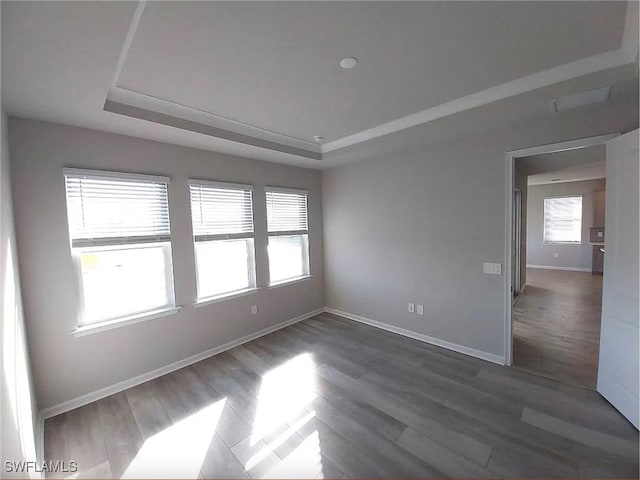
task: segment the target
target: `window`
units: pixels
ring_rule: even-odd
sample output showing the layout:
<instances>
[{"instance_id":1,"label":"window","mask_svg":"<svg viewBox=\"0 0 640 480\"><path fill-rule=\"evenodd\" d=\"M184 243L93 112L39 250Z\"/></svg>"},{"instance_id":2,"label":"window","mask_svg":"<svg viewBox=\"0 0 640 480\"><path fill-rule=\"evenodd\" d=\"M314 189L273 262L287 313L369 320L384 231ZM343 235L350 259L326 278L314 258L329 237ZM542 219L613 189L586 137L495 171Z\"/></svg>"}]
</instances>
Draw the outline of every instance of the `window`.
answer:
<instances>
[{"instance_id":1,"label":"window","mask_svg":"<svg viewBox=\"0 0 640 480\"><path fill-rule=\"evenodd\" d=\"M572 196L570 197L556 197L544 199L544 237L543 239L545 243L581 243L582 217L582 196Z\"/></svg>"},{"instance_id":2,"label":"window","mask_svg":"<svg viewBox=\"0 0 640 480\"><path fill-rule=\"evenodd\" d=\"M72 254L80 286L80 326L128 317L175 306L173 283L168 202L168 178L73 169L65 169L67 208Z\"/></svg>"},{"instance_id":3,"label":"window","mask_svg":"<svg viewBox=\"0 0 640 480\"><path fill-rule=\"evenodd\" d=\"M194 180L189 183L195 251L198 301L245 291L256 287L252 190L252 186L223 183L219 183Z\"/></svg>"},{"instance_id":4,"label":"window","mask_svg":"<svg viewBox=\"0 0 640 480\"><path fill-rule=\"evenodd\" d=\"M307 192L298 190L267 188L266 193L269 268L271 285L282 283L309 276L309 256L308 233L307 200Z\"/></svg>"}]
</instances>

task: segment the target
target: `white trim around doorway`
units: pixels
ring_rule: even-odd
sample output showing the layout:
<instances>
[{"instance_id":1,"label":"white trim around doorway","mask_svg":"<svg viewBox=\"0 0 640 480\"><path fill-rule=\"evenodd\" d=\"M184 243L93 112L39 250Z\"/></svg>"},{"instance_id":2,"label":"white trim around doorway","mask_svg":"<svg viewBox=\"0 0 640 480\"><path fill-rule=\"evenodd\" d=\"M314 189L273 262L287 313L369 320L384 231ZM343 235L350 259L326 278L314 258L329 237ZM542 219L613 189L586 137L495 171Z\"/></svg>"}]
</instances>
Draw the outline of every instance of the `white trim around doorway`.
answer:
<instances>
[{"instance_id":1,"label":"white trim around doorway","mask_svg":"<svg viewBox=\"0 0 640 480\"><path fill-rule=\"evenodd\" d=\"M512 250L511 240L512 230L512 210L514 182L514 163L516 158L566 151L604 144L614 138L620 136L619 132L602 135L544 145L506 152L505 157L505 174L506 178L505 199L505 245L504 260L505 264L504 287L505 323L504 340L505 350L504 355L505 365L511 366L513 353L512 344L512 299L511 286L512 264L511 260Z\"/></svg>"}]
</instances>

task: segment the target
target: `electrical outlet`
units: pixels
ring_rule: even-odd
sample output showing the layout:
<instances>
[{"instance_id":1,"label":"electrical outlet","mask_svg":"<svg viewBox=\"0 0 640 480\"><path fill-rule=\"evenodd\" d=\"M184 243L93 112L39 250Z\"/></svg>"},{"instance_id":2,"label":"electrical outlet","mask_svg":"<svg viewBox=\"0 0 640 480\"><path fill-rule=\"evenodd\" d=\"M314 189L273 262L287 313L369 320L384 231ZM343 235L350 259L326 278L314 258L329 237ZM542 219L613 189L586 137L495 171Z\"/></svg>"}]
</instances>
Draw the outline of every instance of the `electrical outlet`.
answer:
<instances>
[{"instance_id":1,"label":"electrical outlet","mask_svg":"<svg viewBox=\"0 0 640 480\"><path fill-rule=\"evenodd\" d=\"M422 305L416 305L416 311L418 315L424 315L424 306Z\"/></svg>"},{"instance_id":2,"label":"electrical outlet","mask_svg":"<svg viewBox=\"0 0 640 480\"><path fill-rule=\"evenodd\" d=\"M415 311L415 305L412 303L408 303L408 312L410 313L414 313Z\"/></svg>"},{"instance_id":3,"label":"electrical outlet","mask_svg":"<svg viewBox=\"0 0 640 480\"><path fill-rule=\"evenodd\" d=\"M501 275L501 264L499 263L483 263L483 273L488 274L497 275Z\"/></svg>"},{"instance_id":4,"label":"electrical outlet","mask_svg":"<svg viewBox=\"0 0 640 480\"><path fill-rule=\"evenodd\" d=\"M252 315L256 315L258 312L258 310L257 305L252 305L251 308L251 313Z\"/></svg>"},{"instance_id":5,"label":"electrical outlet","mask_svg":"<svg viewBox=\"0 0 640 480\"><path fill-rule=\"evenodd\" d=\"M554 259L558 259L559 257L559 253L555 252L553 255L553 257Z\"/></svg>"}]
</instances>

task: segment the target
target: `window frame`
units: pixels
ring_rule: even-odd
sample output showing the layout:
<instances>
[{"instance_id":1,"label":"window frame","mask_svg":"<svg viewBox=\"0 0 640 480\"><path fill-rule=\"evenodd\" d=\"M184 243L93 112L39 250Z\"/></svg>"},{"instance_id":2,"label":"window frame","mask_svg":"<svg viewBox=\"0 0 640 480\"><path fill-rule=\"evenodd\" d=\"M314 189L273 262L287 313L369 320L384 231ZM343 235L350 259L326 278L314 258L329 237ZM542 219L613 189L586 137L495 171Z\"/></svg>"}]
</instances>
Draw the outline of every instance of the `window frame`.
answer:
<instances>
[{"instance_id":1,"label":"window frame","mask_svg":"<svg viewBox=\"0 0 640 480\"><path fill-rule=\"evenodd\" d=\"M193 305L200 306L235 297L252 293L258 290L257 281L257 272L256 249L254 203L254 185L189 178L187 184L193 244L194 260L196 283L196 298ZM191 197L192 193L191 186L197 186L240 191L248 191L250 196L251 213L250 211L252 231L243 233L211 234L196 235L193 219L193 203ZM206 296L200 296L201 289L198 262L197 243L221 242L230 240L251 240L246 242L248 261L247 271L248 287Z\"/></svg>"},{"instance_id":2,"label":"window frame","mask_svg":"<svg viewBox=\"0 0 640 480\"><path fill-rule=\"evenodd\" d=\"M310 256L309 213L309 194L308 190L283 187L265 186L265 206L266 220L267 242L267 257L269 288L272 288L293 283L297 283L312 277ZM304 195L305 199L306 223L307 228L303 230L269 231L268 197L268 193L279 193ZM271 260L268 253L270 239L273 237L292 237L299 236L302 242L302 267L303 271L302 275L281 279L276 281L272 281L271 276Z\"/></svg>"},{"instance_id":3,"label":"window frame","mask_svg":"<svg viewBox=\"0 0 640 480\"><path fill-rule=\"evenodd\" d=\"M542 214L542 241L543 245L555 245L578 246L583 245L583 232L582 232L584 216L584 194L569 194L567 195L555 195L543 197ZM581 202L580 219L580 239L577 241L561 241L547 240L546 203L547 200L567 199L565 198L579 198Z\"/></svg>"},{"instance_id":4,"label":"window frame","mask_svg":"<svg viewBox=\"0 0 640 480\"><path fill-rule=\"evenodd\" d=\"M118 180L127 180L164 183L166 187L167 213L169 209L169 190L170 178L162 176L109 171L63 167L63 177L65 188L65 211L67 218L67 230L69 237L69 247L78 297L76 308L77 312L76 328L73 333L77 337L163 316L177 313L182 307L176 306L172 251L172 237L170 229L170 219L168 220L169 234L164 238L153 236L128 236L104 238L97 238L93 240L83 239L78 239L79 245L74 246L69 213L69 200L67 188L67 177L87 176L88 177ZM92 321L87 321L86 315L85 288L81 260L82 254L88 252L120 251L141 248L148 248L153 247L162 247L164 256L165 284L166 304L109 318Z\"/></svg>"},{"instance_id":5,"label":"window frame","mask_svg":"<svg viewBox=\"0 0 640 480\"><path fill-rule=\"evenodd\" d=\"M127 319L131 317L135 317L149 313L175 308L175 287L172 268L172 263L171 242L138 243L116 244L112 245L100 246L76 247L72 249L72 258L73 260L79 297L79 306L80 318L84 320L86 313L86 309L84 293L84 285L81 260L82 254L92 252L119 251L157 247L162 247L164 258L165 288L165 293L169 302L167 304L143 310L130 312L123 316L108 318L93 322L85 323L78 322L78 327L88 328L94 325ZM173 302L169 300L174 299Z\"/></svg>"}]
</instances>

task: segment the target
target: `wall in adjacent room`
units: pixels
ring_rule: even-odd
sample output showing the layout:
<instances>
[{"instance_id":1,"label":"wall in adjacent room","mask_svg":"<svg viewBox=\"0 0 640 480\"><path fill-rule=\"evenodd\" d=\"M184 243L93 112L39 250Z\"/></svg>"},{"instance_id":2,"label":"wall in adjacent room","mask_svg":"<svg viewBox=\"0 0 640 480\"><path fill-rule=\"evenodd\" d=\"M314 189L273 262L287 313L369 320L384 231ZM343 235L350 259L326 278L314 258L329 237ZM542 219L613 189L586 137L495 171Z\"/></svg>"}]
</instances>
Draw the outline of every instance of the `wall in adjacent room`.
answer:
<instances>
[{"instance_id":1,"label":"wall in adjacent room","mask_svg":"<svg viewBox=\"0 0 640 480\"><path fill-rule=\"evenodd\" d=\"M594 192L605 190L605 179L596 180L536 185L530 185L528 189L527 210L527 265L556 267L580 270L591 271L593 247L589 242L590 229L593 225L595 203L594 198ZM543 242L544 211L543 213L544 197L575 196L582 195L582 229L581 244L577 245L559 244L549 244ZM554 258L555 253L558 257Z\"/></svg>"},{"instance_id":2,"label":"wall in adjacent room","mask_svg":"<svg viewBox=\"0 0 640 480\"><path fill-rule=\"evenodd\" d=\"M516 158L514 164L514 185L522 191L522 214L520 290L526 285L527 251L527 226L528 222L527 217L528 179L529 175L547 174L551 172L562 175L566 174L566 169L606 161L606 145L600 144L584 148Z\"/></svg>"},{"instance_id":3,"label":"wall in adjacent room","mask_svg":"<svg viewBox=\"0 0 640 480\"><path fill-rule=\"evenodd\" d=\"M19 262L23 286L25 315L29 322L36 391L40 408L47 408L170 364L323 307L323 245L320 174L315 170L280 165L63 125L11 118L10 125L12 172ZM81 337L71 335L77 324L78 295L70 252L63 172L64 166L171 176L169 195L176 302L183 307L180 313ZM196 288L194 255L187 181L189 177L254 185L254 214L256 229L256 260L259 292L195 308ZM263 192L266 185L306 189L309 193L310 255L312 279L268 289L267 268L266 206ZM250 315L250 306L258 305L258 315Z\"/></svg>"}]
</instances>

